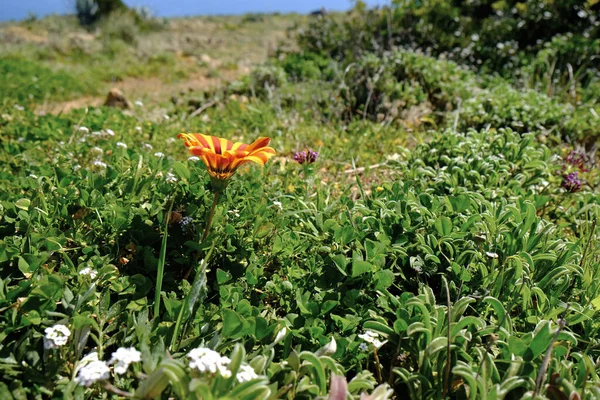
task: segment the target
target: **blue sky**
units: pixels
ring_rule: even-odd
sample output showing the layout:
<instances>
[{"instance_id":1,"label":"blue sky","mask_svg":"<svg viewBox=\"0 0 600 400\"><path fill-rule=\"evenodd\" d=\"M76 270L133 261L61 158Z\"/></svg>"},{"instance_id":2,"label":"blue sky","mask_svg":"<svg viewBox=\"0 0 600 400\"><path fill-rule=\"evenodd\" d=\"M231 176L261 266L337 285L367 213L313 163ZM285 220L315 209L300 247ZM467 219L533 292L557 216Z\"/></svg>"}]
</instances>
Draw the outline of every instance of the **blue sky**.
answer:
<instances>
[{"instance_id":1,"label":"blue sky","mask_svg":"<svg viewBox=\"0 0 600 400\"><path fill-rule=\"evenodd\" d=\"M123 0L130 6L144 5L149 7L155 15L163 17L192 15L221 14L241 14L251 12L293 12L306 13L324 7L331 10L347 10L354 3L349 0ZM0 0L0 21L25 19L31 11L39 16L55 13L63 14L72 12L76 0ZM385 0L366 0L367 4L372 5L385 4L389 2Z\"/></svg>"}]
</instances>

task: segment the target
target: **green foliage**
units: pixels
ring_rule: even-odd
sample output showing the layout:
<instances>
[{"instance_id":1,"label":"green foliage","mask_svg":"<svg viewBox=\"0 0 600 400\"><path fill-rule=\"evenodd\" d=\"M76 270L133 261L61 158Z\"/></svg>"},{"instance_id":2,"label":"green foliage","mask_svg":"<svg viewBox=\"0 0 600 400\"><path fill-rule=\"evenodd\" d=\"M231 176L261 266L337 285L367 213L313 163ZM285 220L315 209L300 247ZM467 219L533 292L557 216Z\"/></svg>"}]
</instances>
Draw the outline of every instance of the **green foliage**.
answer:
<instances>
[{"instance_id":1,"label":"green foliage","mask_svg":"<svg viewBox=\"0 0 600 400\"><path fill-rule=\"evenodd\" d=\"M95 91L92 79L85 74L76 79L71 75L62 71L54 71L37 62L17 57L1 57L0 62L0 95L4 102L12 101L24 105L34 102L42 102L49 97L58 100L69 99L87 93Z\"/></svg>"},{"instance_id":2,"label":"green foliage","mask_svg":"<svg viewBox=\"0 0 600 400\"><path fill-rule=\"evenodd\" d=\"M66 74L13 56L0 60L6 100L0 106L0 370L0 398L99 398L282 399L411 397L415 399L538 398L597 398L600 381L597 371L600 298L598 228L600 208L591 142L598 137L595 76L585 68L572 80L560 82L570 52L584 65L594 51L587 40L554 35L544 54L536 46L526 49L533 62L517 72L528 84L464 66L416 49L392 49L396 35L380 30L408 17L435 23L432 35L438 46L453 46L464 37L437 32L443 25L496 24L496 34L523 41L520 19L539 37L530 2L514 4L520 17L497 15L508 3L425 1L371 12L358 2L350 16L320 16L299 39L299 51L283 53L226 88L189 95L211 106L193 115L185 101L141 106L126 111L104 107L42 115L34 110L43 100L70 97L87 80L69 81ZM278 154L263 167L242 166L217 201L210 235L202 240L214 196L203 161L192 158L176 137L179 132L202 132L248 143L260 136L270 137ZM71 62L86 65L96 60L102 79L125 73L98 62L136 50L119 34L103 28L107 47L102 54L81 53ZM142 58L144 66L126 73L157 74L179 65L172 54ZM425 39L424 25L406 25L398 35L413 35L416 44ZM318 151L316 162L301 165L292 158L296 151ZM84 370L103 366L104 376L86 385ZM117 349L139 351L125 367L117 359ZM565 175L576 173L578 188L564 186ZM71 335L56 340L54 329L62 325ZM557 92L575 82L575 96ZM583 145L569 146L560 139L581 140ZM490 68L500 60L485 52ZM552 58L561 67L544 69ZM574 25L567 15L560 29ZM308 39L320 28L320 42ZM121 15L115 11L102 25ZM37 77L38 86L25 86Z\"/></svg>"}]
</instances>

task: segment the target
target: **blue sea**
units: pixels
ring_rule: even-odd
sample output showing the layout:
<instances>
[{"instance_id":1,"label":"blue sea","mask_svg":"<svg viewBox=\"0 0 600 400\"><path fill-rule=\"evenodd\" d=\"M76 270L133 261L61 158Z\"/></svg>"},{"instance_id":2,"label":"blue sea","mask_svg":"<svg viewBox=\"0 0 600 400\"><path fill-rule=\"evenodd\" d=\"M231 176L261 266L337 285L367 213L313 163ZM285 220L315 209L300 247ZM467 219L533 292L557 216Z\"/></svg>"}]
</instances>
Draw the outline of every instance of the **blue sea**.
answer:
<instances>
[{"instance_id":1,"label":"blue sea","mask_svg":"<svg viewBox=\"0 0 600 400\"><path fill-rule=\"evenodd\" d=\"M155 16L162 17L201 15L230 15L250 13L271 13L275 12L288 13L294 12L301 13L307 13L324 7L328 10L342 11L350 9L354 2L349 0L123 0L130 6L147 6ZM75 0L0 0L0 21L15 20L21 20L33 14L39 17L54 13L59 14L73 13ZM372 6L388 4L390 0L366 0L367 5Z\"/></svg>"}]
</instances>

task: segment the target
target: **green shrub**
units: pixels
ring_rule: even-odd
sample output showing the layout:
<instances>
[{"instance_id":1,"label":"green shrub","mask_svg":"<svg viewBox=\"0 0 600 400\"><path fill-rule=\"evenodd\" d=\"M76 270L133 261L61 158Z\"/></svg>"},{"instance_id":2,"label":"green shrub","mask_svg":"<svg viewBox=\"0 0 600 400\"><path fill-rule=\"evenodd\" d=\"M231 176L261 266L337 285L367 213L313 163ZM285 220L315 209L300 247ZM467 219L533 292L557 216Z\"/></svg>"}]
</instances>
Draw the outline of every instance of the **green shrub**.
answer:
<instances>
[{"instance_id":1,"label":"green shrub","mask_svg":"<svg viewBox=\"0 0 600 400\"><path fill-rule=\"evenodd\" d=\"M596 16L599 4L572 0L558 3L544 0L506 1L451 2L442 0L428 0L420 2L407 2L398 0L379 10L367 10L355 9L348 17L328 16L311 21L308 27L299 32L298 42L302 50L327 55L336 60L344 60L349 63L369 52L382 53L396 46L425 50L436 56L441 55L462 63L512 76L554 37L568 33L585 39L578 41L579 53L598 57L597 47L594 41L600 37ZM568 60L576 71L587 65L591 57L576 59Z\"/></svg>"},{"instance_id":2,"label":"green shrub","mask_svg":"<svg viewBox=\"0 0 600 400\"><path fill-rule=\"evenodd\" d=\"M76 0L75 5L76 13L81 25L85 26L89 25L110 14L115 11L121 11L127 9L126 5L120 0Z\"/></svg>"}]
</instances>

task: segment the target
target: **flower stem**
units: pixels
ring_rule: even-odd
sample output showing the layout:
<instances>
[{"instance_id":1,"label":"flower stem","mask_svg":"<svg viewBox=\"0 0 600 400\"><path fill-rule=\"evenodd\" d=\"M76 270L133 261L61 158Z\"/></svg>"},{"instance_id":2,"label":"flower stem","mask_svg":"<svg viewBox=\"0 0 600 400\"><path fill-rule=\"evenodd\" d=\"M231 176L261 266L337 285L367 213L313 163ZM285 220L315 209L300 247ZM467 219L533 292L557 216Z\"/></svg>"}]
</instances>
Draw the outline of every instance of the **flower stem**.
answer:
<instances>
[{"instance_id":1,"label":"flower stem","mask_svg":"<svg viewBox=\"0 0 600 400\"><path fill-rule=\"evenodd\" d=\"M206 224L205 229L200 242L203 243L207 236L208 236L215 212L217 203L221 193L220 191L215 191L213 201Z\"/></svg>"},{"instance_id":2,"label":"flower stem","mask_svg":"<svg viewBox=\"0 0 600 400\"><path fill-rule=\"evenodd\" d=\"M166 251L168 234L168 230L169 222L175 199L173 199L170 206L168 211L165 215L164 222L164 230L160 253L158 262L156 282L155 292L154 309L153 308L154 315L154 319L158 317L160 310L161 295L162 285L164 273L164 269L166 258Z\"/></svg>"}]
</instances>

